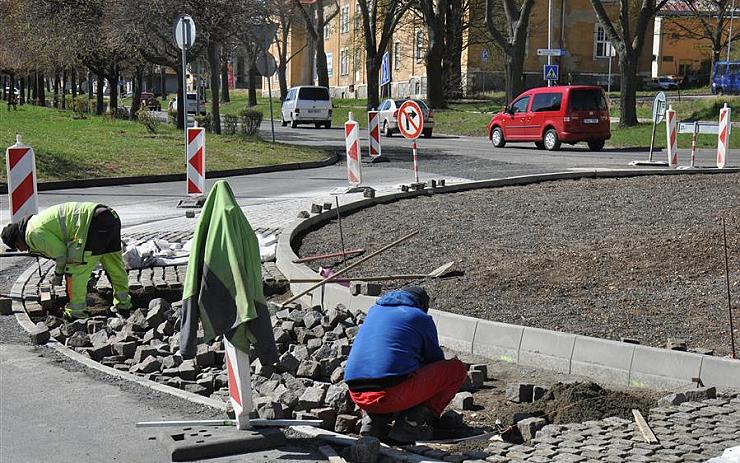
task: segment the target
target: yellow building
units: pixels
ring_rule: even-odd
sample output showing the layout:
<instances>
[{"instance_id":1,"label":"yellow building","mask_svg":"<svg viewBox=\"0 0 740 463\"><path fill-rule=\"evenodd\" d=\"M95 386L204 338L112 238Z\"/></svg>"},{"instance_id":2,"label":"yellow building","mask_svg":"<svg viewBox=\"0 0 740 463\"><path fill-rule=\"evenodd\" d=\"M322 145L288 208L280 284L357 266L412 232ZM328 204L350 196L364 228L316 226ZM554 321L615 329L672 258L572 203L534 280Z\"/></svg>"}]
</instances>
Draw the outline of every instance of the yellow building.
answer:
<instances>
[{"instance_id":1,"label":"yellow building","mask_svg":"<svg viewBox=\"0 0 740 463\"><path fill-rule=\"evenodd\" d=\"M551 48L566 50L566 56L551 58L551 62L560 66L559 83L597 84L606 86L608 81L610 47L589 0L552 0L551 29ZM355 98L366 98L365 56L362 26L357 3L353 0L339 0L339 12L325 28L325 47L330 86L334 97ZM462 61L462 87L465 94L503 89L504 78L502 53L490 39L485 27L483 0L476 0L469 13L470 26L464 31ZM426 96L426 28L424 22L409 12L399 25L392 39L388 50L392 72L391 92L393 96ZM528 88L546 85L543 75L543 66L548 62L546 56L538 56L537 50L548 47L548 1L536 0L531 16L525 63L525 83ZM306 46L307 33L296 25L291 33L289 48L296 55L289 63L287 73L288 86L309 85L316 81L311 55L314 50L310 43ZM652 24L648 31L638 71L642 77L649 78L651 70ZM617 87L619 79L618 60L615 56L612 60L612 83ZM618 2L609 2L607 6L616 19ZM270 85L277 89L277 74Z\"/></svg>"}]
</instances>

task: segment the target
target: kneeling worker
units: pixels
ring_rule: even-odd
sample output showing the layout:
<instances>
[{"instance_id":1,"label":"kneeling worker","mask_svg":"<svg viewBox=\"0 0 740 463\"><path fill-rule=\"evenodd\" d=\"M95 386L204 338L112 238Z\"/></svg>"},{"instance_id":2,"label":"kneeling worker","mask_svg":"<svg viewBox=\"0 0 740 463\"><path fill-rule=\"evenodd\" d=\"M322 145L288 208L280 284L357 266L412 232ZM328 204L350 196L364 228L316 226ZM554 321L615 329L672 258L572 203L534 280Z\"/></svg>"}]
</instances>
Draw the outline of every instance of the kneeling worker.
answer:
<instances>
[{"instance_id":1,"label":"kneeling worker","mask_svg":"<svg viewBox=\"0 0 740 463\"><path fill-rule=\"evenodd\" d=\"M383 438L387 436L396 441L405 443L431 438L429 427L441 414L464 382L467 374L465 365L457 359L446 360L438 342L437 332L432 317L428 315L429 297L423 287L413 286L384 294L370 309L353 343L345 370L345 381L349 387L352 400L364 411L361 434ZM389 424L393 420L394 414L398 414L392 429L387 433Z\"/></svg>"},{"instance_id":2,"label":"kneeling worker","mask_svg":"<svg viewBox=\"0 0 740 463\"><path fill-rule=\"evenodd\" d=\"M121 223L116 213L109 207L91 202L78 203L70 202L50 207L38 214L26 217L19 222L7 225L2 229L1 239L7 247L42 255L56 262L54 277L51 282L56 286L61 285L62 278L66 275L66 286L69 303L65 306L64 315L68 318L84 318L88 316L86 300L88 280L95 267L99 261L106 272L114 290L113 296L114 310L126 316L132 308L128 285L128 276L123 262L121 248Z\"/></svg>"}]
</instances>

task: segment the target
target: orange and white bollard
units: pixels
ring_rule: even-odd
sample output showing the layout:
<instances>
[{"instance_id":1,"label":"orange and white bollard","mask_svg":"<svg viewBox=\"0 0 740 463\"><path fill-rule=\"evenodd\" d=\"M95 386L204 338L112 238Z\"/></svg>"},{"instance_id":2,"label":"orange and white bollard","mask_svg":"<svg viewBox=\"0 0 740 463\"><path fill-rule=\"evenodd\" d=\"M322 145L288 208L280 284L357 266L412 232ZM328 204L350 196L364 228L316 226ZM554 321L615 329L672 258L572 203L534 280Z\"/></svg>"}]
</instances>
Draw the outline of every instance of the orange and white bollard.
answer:
<instances>
[{"instance_id":1,"label":"orange and white bollard","mask_svg":"<svg viewBox=\"0 0 740 463\"><path fill-rule=\"evenodd\" d=\"M694 128L692 134L692 142L690 160L690 168L694 168L695 166L696 144L697 135L699 130L699 125L698 121L694 121Z\"/></svg>"},{"instance_id":2,"label":"orange and white bollard","mask_svg":"<svg viewBox=\"0 0 740 463\"><path fill-rule=\"evenodd\" d=\"M677 148L677 134L678 130L676 113L670 105L666 113L666 124L667 144L668 166L671 167L676 167L679 163Z\"/></svg>"},{"instance_id":3,"label":"orange and white bollard","mask_svg":"<svg viewBox=\"0 0 740 463\"><path fill-rule=\"evenodd\" d=\"M16 135L16 143L6 149L6 169L8 180L9 210L11 223L15 223L27 216L38 213L37 179L35 161L35 155L33 149L29 146L22 144L20 135Z\"/></svg>"},{"instance_id":4,"label":"orange and white bollard","mask_svg":"<svg viewBox=\"0 0 740 463\"><path fill-rule=\"evenodd\" d=\"M252 388L250 376L250 362L248 353L239 350L224 337L225 356L228 378L228 385L230 400L235 413L236 424L238 429L242 430L251 428L249 417L253 407L252 392Z\"/></svg>"},{"instance_id":5,"label":"orange and white bollard","mask_svg":"<svg viewBox=\"0 0 740 463\"><path fill-rule=\"evenodd\" d=\"M379 126L379 117L377 111L368 111L368 130L369 150L369 154L372 160L381 156L381 148Z\"/></svg>"},{"instance_id":6,"label":"orange and white bollard","mask_svg":"<svg viewBox=\"0 0 740 463\"><path fill-rule=\"evenodd\" d=\"M720 112L718 136L717 161L717 168L725 168L727 156L729 149L729 137L731 132L730 115L731 117L730 109L726 102Z\"/></svg>"},{"instance_id":7,"label":"orange and white bollard","mask_svg":"<svg viewBox=\"0 0 740 463\"><path fill-rule=\"evenodd\" d=\"M187 194L193 196L199 196L204 194L205 190L205 128L197 126L187 129L187 137L188 141L187 152L187 177L186 182Z\"/></svg>"},{"instance_id":8,"label":"orange and white bollard","mask_svg":"<svg viewBox=\"0 0 740 463\"><path fill-rule=\"evenodd\" d=\"M361 150L359 142L359 126L358 122L354 121L351 111L348 120L345 124L346 157L348 182L353 186L362 184L361 159Z\"/></svg>"}]
</instances>

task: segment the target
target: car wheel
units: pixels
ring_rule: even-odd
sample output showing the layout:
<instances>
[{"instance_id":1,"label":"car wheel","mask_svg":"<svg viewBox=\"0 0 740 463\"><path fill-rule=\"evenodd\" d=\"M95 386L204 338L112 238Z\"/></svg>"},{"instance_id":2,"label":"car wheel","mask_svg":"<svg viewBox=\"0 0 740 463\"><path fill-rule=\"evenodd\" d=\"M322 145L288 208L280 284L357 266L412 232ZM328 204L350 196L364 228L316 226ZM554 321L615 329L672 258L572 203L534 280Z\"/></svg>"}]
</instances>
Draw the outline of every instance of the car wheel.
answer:
<instances>
[{"instance_id":1,"label":"car wheel","mask_svg":"<svg viewBox=\"0 0 740 463\"><path fill-rule=\"evenodd\" d=\"M432 136L432 130L430 129L428 130L423 130L423 136L426 138L431 138Z\"/></svg>"},{"instance_id":2,"label":"car wheel","mask_svg":"<svg viewBox=\"0 0 740 463\"><path fill-rule=\"evenodd\" d=\"M283 119L281 115L281 125L282 127L286 127L288 124L288 122Z\"/></svg>"},{"instance_id":3,"label":"car wheel","mask_svg":"<svg viewBox=\"0 0 740 463\"><path fill-rule=\"evenodd\" d=\"M491 141L493 146L497 148L501 148L505 146L506 143L502 131L499 127L495 127L491 134Z\"/></svg>"},{"instance_id":4,"label":"car wheel","mask_svg":"<svg viewBox=\"0 0 740 463\"><path fill-rule=\"evenodd\" d=\"M587 142L588 146L591 151L601 151L603 148L605 144L605 140L593 140Z\"/></svg>"},{"instance_id":5,"label":"car wheel","mask_svg":"<svg viewBox=\"0 0 740 463\"><path fill-rule=\"evenodd\" d=\"M295 119L294 121L292 114L291 116L291 128L297 128L298 124L298 123Z\"/></svg>"},{"instance_id":6,"label":"car wheel","mask_svg":"<svg viewBox=\"0 0 740 463\"><path fill-rule=\"evenodd\" d=\"M545 148L549 151L555 151L559 149L561 144L558 137L556 130L551 128L546 131L543 140Z\"/></svg>"},{"instance_id":7,"label":"car wheel","mask_svg":"<svg viewBox=\"0 0 740 463\"><path fill-rule=\"evenodd\" d=\"M389 124L387 120L385 121L384 121L382 129L384 136L388 137L388 138L392 137L392 132L390 128L389 129Z\"/></svg>"},{"instance_id":8,"label":"car wheel","mask_svg":"<svg viewBox=\"0 0 740 463\"><path fill-rule=\"evenodd\" d=\"M545 149L545 145L544 142L540 141L536 141L535 144L537 148L541 150Z\"/></svg>"},{"instance_id":9,"label":"car wheel","mask_svg":"<svg viewBox=\"0 0 740 463\"><path fill-rule=\"evenodd\" d=\"M315 128L318 129L322 127L323 125L323 123L317 122L315 124Z\"/></svg>"},{"instance_id":10,"label":"car wheel","mask_svg":"<svg viewBox=\"0 0 740 463\"><path fill-rule=\"evenodd\" d=\"M324 127L327 129L331 129L332 124L331 121L328 121L324 123Z\"/></svg>"}]
</instances>

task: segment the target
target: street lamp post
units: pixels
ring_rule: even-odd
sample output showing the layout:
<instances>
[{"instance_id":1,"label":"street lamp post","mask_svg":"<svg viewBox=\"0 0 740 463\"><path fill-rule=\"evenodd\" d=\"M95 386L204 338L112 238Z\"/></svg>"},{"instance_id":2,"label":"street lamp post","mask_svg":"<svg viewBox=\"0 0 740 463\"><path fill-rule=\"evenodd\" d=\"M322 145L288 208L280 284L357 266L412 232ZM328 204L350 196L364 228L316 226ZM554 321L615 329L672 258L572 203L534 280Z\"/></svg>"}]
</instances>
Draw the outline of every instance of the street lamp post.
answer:
<instances>
[{"instance_id":1,"label":"street lamp post","mask_svg":"<svg viewBox=\"0 0 740 463\"><path fill-rule=\"evenodd\" d=\"M551 43L551 28L552 6L552 0L548 0L548 47L547 45L548 50L552 50ZM547 61L548 66L551 65L552 57L548 52ZM548 79L547 82L548 87L552 86L552 80Z\"/></svg>"}]
</instances>

